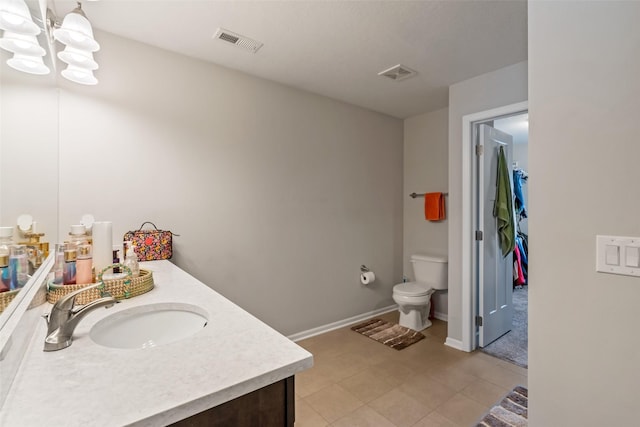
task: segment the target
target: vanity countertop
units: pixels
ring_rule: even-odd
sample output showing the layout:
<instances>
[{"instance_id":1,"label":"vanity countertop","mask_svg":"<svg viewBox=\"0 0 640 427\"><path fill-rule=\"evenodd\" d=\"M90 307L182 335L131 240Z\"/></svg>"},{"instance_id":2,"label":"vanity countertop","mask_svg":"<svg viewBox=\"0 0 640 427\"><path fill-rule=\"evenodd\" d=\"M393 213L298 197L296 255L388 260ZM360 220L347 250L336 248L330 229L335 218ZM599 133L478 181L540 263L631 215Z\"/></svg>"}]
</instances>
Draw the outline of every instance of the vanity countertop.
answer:
<instances>
[{"instance_id":1,"label":"vanity countertop","mask_svg":"<svg viewBox=\"0 0 640 427\"><path fill-rule=\"evenodd\" d=\"M109 309L97 309L87 315L77 326L72 346L56 352L42 352L46 329L45 321L39 323L0 414L0 425L8 427L19 426L158 426L173 423L293 375L312 366L313 359L311 354L182 270L168 261L141 262L141 268L153 271L155 288L146 294L126 300ZM208 314L208 325L194 335L175 342L151 348L131 350L102 347L90 340L89 331L97 321L115 313L135 306L169 302L187 303L202 307ZM42 306L43 314L51 309L50 303Z\"/></svg>"}]
</instances>

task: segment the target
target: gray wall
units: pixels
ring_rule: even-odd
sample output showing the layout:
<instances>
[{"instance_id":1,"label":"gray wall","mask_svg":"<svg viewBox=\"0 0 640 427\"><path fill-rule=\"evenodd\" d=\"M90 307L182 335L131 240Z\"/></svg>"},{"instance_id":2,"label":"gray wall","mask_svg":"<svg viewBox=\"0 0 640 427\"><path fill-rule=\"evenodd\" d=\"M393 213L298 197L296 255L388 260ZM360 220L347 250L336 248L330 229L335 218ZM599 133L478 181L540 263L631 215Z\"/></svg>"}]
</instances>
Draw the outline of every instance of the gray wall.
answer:
<instances>
[{"instance_id":1,"label":"gray wall","mask_svg":"<svg viewBox=\"0 0 640 427\"><path fill-rule=\"evenodd\" d=\"M174 262L222 294L287 335L392 305L392 286L402 278L402 211L403 121L101 32L99 86L83 87L60 79L59 137L60 141L59 224L62 235L87 212L98 219L114 221L114 242L120 242L124 233L148 220L177 233ZM379 280L367 288L359 283L360 264L371 267Z\"/></svg>"},{"instance_id":2,"label":"gray wall","mask_svg":"<svg viewBox=\"0 0 640 427\"><path fill-rule=\"evenodd\" d=\"M45 241L53 243L57 241L57 205L58 187L57 183L58 119L57 111L58 103L58 90L53 76L36 76L16 71L3 64L0 74L0 109L2 113L0 124L0 226L15 227L18 216L26 213L31 214L37 223L37 231L45 234ZM4 62L12 56L7 52L0 49L0 61ZM14 229L14 240L19 241L25 239Z\"/></svg>"},{"instance_id":3,"label":"gray wall","mask_svg":"<svg viewBox=\"0 0 640 427\"><path fill-rule=\"evenodd\" d=\"M439 110L405 119L404 126L404 253L403 260L404 274L411 280L415 279L409 259L412 254L421 253L447 255L447 240L448 220L437 222L426 221L424 214L424 198L409 198L410 193L443 192L448 192L448 108ZM431 297L436 316L445 320L448 312L447 291L439 291Z\"/></svg>"},{"instance_id":4,"label":"gray wall","mask_svg":"<svg viewBox=\"0 0 640 427\"><path fill-rule=\"evenodd\" d=\"M640 278L595 273L595 240L597 234L640 236L640 200L635 185L638 175L640 122L637 115L640 110L640 31L638 27L640 2L529 2L530 151L529 158L531 176L530 189L530 248L534 255L530 264L529 317L529 349L530 423L531 427L556 426L638 426L638 397L640 393L640 342L638 338L638 307L640 299Z\"/></svg>"},{"instance_id":5,"label":"gray wall","mask_svg":"<svg viewBox=\"0 0 640 427\"><path fill-rule=\"evenodd\" d=\"M452 85L449 89L449 138L449 227L448 234L449 256L449 290L448 337L457 340L462 341L462 315L461 311L462 299L461 289L462 279L461 271L462 253L462 124L463 116L527 100L527 62L521 62L505 68Z\"/></svg>"}]
</instances>

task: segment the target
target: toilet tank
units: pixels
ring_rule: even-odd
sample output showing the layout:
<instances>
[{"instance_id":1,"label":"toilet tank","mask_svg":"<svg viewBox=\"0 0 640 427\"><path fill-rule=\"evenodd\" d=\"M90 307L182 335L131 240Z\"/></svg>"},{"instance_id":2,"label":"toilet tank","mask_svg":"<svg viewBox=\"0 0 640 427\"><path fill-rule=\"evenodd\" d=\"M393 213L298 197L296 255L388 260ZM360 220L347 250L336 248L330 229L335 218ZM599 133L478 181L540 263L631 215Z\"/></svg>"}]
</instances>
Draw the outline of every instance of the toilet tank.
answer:
<instances>
[{"instance_id":1,"label":"toilet tank","mask_svg":"<svg viewBox=\"0 0 640 427\"><path fill-rule=\"evenodd\" d=\"M418 254L411 255L411 261L416 281L428 283L434 289L439 290L448 289L448 280L447 267L448 265L447 258L443 256Z\"/></svg>"}]
</instances>

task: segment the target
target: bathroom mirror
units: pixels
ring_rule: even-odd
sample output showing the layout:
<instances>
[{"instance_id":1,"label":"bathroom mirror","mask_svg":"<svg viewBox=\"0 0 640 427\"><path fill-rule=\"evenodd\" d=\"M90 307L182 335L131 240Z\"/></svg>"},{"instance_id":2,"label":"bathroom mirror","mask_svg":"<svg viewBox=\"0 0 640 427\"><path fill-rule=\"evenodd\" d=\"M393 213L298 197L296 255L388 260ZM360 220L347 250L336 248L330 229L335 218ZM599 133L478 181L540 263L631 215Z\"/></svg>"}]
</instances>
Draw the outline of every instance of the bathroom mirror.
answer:
<instances>
[{"instance_id":1,"label":"bathroom mirror","mask_svg":"<svg viewBox=\"0 0 640 427\"><path fill-rule=\"evenodd\" d=\"M36 232L45 234L40 240L50 242L50 252L58 240L58 113L59 98L55 73L43 76L27 74L10 68L5 62L11 57L11 53L0 49L0 225L14 227L14 242L25 240L19 234L16 226L18 217L22 214L29 214L37 224ZM0 329L4 326L9 319L21 297L36 281L29 281L0 315Z\"/></svg>"}]
</instances>

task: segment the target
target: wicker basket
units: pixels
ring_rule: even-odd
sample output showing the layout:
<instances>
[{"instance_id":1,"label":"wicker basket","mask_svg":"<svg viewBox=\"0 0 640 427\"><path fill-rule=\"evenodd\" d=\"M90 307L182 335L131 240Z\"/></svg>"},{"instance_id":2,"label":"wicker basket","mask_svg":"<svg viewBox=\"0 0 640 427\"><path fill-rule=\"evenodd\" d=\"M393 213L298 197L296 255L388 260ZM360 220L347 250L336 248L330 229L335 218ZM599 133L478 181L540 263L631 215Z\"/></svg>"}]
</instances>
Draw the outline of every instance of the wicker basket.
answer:
<instances>
[{"instance_id":1,"label":"wicker basket","mask_svg":"<svg viewBox=\"0 0 640 427\"><path fill-rule=\"evenodd\" d=\"M0 293L0 313L2 313L9 305L21 289L14 289L16 290L8 291Z\"/></svg>"},{"instance_id":2,"label":"wicker basket","mask_svg":"<svg viewBox=\"0 0 640 427\"><path fill-rule=\"evenodd\" d=\"M76 298L76 304L83 305L88 303L101 297L104 290L117 299L123 299L135 297L150 291L154 286L153 276L151 271L141 269L138 277L132 278L129 276L115 280L104 280L104 289L100 287L93 288L79 294ZM59 285L48 283L47 300L50 303L55 303L58 299L67 294L72 292L93 285L91 284ZM101 272L98 276L98 280L102 279L102 274L107 270L119 265L112 265ZM130 270L120 264L125 270Z\"/></svg>"}]
</instances>

